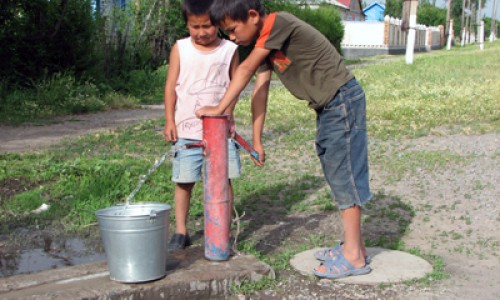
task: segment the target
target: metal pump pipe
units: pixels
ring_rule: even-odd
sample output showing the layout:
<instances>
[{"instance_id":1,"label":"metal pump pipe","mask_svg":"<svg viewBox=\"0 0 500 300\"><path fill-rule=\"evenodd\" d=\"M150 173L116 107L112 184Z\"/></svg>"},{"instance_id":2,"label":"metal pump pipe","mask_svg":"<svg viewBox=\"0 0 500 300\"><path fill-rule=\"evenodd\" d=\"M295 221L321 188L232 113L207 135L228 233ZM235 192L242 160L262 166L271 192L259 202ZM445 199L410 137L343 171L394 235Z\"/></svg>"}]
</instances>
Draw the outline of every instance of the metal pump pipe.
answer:
<instances>
[{"instance_id":1,"label":"metal pump pipe","mask_svg":"<svg viewBox=\"0 0 500 300\"><path fill-rule=\"evenodd\" d=\"M205 240L205 257L210 260L225 260L229 259L230 249L229 241L230 229L229 184L228 179L228 149L229 127L229 119L227 115L216 115L212 116L203 116L203 140L205 144L204 150L205 160L204 189L204 218Z\"/></svg>"},{"instance_id":2,"label":"metal pump pipe","mask_svg":"<svg viewBox=\"0 0 500 300\"><path fill-rule=\"evenodd\" d=\"M205 246L205 257L209 260L221 261L229 259L231 245L229 239L230 232L231 210L229 203L228 154L229 122L229 115L202 115L203 131L203 141L192 143L182 146L186 148L204 147L205 164L204 173L204 216ZM234 139L239 144L255 159L259 161L259 154L239 135L234 132Z\"/></svg>"}]
</instances>

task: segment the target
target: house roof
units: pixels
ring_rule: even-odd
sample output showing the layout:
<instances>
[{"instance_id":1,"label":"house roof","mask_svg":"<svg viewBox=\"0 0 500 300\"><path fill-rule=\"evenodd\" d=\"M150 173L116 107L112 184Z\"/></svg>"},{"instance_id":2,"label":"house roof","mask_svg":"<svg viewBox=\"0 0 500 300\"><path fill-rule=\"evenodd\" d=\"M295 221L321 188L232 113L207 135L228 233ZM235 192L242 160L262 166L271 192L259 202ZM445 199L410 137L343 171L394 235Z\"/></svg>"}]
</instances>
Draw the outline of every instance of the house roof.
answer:
<instances>
[{"instance_id":1,"label":"house roof","mask_svg":"<svg viewBox=\"0 0 500 300\"><path fill-rule=\"evenodd\" d=\"M307 4L312 5L316 5L324 3L330 4L335 6L340 7L344 9L349 9L349 6L350 0L308 0L310 1L305 1ZM348 3L347 5L342 2L346 2Z\"/></svg>"},{"instance_id":2,"label":"house roof","mask_svg":"<svg viewBox=\"0 0 500 300\"><path fill-rule=\"evenodd\" d=\"M372 9L377 8L377 7L383 10L385 10L385 6L381 4L378 3L378 2L374 2L368 6L362 10L364 11L362 12L365 12Z\"/></svg>"},{"instance_id":3,"label":"house roof","mask_svg":"<svg viewBox=\"0 0 500 300\"><path fill-rule=\"evenodd\" d=\"M343 5L347 7L350 7L351 2L355 0L338 0L338 2L339 2Z\"/></svg>"}]
</instances>

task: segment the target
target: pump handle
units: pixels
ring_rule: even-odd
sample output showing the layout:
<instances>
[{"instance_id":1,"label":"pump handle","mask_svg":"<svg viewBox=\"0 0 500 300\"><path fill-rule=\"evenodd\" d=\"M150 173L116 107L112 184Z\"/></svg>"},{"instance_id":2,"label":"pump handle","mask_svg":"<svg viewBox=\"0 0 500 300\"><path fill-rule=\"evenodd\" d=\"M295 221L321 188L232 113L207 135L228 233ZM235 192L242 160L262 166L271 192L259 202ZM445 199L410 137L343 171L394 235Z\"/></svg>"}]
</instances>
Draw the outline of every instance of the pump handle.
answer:
<instances>
[{"instance_id":1,"label":"pump handle","mask_svg":"<svg viewBox=\"0 0 500 300\"><path fill-rule=\"evenodd\" d=\"M237 143L241 145L244 149L250 153L250 155L258 161L260 161L259 156L259 154L243 139L239 134L235 132L234 134L234 138Z\"/></svg>"}]
</instances>

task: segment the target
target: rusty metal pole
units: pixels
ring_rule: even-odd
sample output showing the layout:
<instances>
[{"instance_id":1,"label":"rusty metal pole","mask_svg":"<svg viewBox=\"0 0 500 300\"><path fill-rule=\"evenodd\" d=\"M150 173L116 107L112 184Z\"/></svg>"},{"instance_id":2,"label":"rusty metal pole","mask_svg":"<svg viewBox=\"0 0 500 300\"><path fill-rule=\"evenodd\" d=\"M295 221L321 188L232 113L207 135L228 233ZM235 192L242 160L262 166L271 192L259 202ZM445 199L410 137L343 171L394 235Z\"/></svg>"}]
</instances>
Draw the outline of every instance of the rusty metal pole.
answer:
<instances>
[{"instance_id":1,"label":"rusty metal pole","mask_svg":"<svg viewBox=\"0 0 500 300\"><path fill-rule=\"evenodd\" d=\"M229 185L228 178L228 148L229 126L229 119L227 115L214 115L212 116L203 116L203 138L205 145L204 203L205 254L205 257L209 260L221 261L229 259L230 249L229 241L230 229Z\"/></svg>"}]
</instances>

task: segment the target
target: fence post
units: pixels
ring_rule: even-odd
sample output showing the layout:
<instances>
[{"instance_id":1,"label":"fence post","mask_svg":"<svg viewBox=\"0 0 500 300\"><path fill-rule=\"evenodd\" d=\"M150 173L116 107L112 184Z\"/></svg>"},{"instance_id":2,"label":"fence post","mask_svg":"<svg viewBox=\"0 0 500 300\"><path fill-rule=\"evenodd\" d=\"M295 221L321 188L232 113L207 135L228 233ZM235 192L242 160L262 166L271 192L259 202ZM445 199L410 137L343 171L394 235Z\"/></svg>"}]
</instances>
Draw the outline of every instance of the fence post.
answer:
<instances>
[{"instance_id":1,"label":"fence post","mask_svg":"<svg viewBox=\"0 0 500 300\"><path fill-rule=\"evenodd\" d=\"M452 39L454 34L453 31L453 19L450 19L450 23L448 35L447 44L447 50L450 50L451 48Z\"/></svg>"},{"instance_id":2,"label":"fence post","mask_svg":"<svg viewBox=\"0 0 500 300\"><path fill-rule=\"evenodd\" d=\"M440 49L444 47L445 43L445 35L444 30L445 30L443 25L439 25L440 37Z\"/></svg>"},{"instance_id":3,"label":"fence post","mask_svg":"<svg viewBox=\"0 0 500 300\"><path fill-rule=\"evenodd\" d=\"M389 45L390 27L390 18L387 14L384 18L384 31L383 44L388 47Z\"/></svg>"},{"instance_id":4,"label":"fence post","mask_svg":"<svg viewBox=\"0 0 500 300\"><path fill-rule=\"evenodd\" d=\"M432 49L432 29L430 27L426 27L426 31L425 46L427 52L430 52Z\"/></svg>"},{"instance_id":5,"label":"fence post","mask_svg":"<svg viewBox=\"0 0 500 300\"><path fill-rule=\"evenodd\" d=\"M480 50L484 50L484 22L485 21L481 20L479 28L479 33L478 31L479 39L479 46Z\"/></svg>"}]
</instances>

